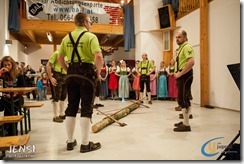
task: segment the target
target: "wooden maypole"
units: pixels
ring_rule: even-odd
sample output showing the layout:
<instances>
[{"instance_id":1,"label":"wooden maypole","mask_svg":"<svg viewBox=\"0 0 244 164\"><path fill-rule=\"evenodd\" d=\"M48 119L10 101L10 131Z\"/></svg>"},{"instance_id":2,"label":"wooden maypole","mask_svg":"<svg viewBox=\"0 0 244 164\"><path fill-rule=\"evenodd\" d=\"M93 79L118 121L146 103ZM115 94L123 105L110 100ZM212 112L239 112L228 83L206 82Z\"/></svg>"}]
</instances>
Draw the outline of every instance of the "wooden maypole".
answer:
<instances>
[{"instance_id":1,"label":"wooden maypole","mask_svg":"<svg viewBox=\"0 0 244 164\"><path fill-rule=\"evenodd\" d=\"M117 112L113 114L108 117L103 118L102 120L92 126L92 131L95 133L99 132L101 130L111 124L115 122L116 121L112 120L115 119L116 120L118 120L128 115L133 111L139 107L142 103L139 101L135 101L134 103L124 108L123 108ZM109 118L111 117L114 119Z\"/></svg>"}]
</instances>

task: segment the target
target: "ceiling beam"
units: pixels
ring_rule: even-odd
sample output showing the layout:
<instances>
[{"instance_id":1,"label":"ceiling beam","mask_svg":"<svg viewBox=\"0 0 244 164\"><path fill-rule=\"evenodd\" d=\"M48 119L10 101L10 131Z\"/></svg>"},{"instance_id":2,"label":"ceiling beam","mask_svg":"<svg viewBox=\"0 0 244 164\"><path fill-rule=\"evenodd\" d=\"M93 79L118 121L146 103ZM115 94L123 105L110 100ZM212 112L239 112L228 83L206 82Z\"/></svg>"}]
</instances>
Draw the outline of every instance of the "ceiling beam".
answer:
<instances>
[{"instance_id":1,"label":"ceiling beam","mask_svg":"<svg viewBox=\"0 0 244 164\"><path fill-rule=\"evenodd\" d=\"M33 43L37 43L36 37L33 31L31 30L23 30ZM41 45L39 44L34 44L39 48L41 48Z\"/></svg>"},{"instance_id":2,"label":"ceiling beam","mask_svg":"<svg viewBox=\"0 0 244 164\"><path fill-rule=\"evenodd\" d=\"M122 36L118 36L114 41L113 46L116 47L121 43L124 41L124 37Z\"/></svg>"},{"instance_id":3,"label":"ceiling beam","mask_svg":"<svg viewBox=\"0 0 244 164\"><path fill-rule=\"evenodd\" d=\"M34 32L31 30L24 30L25 34L29 37L32 42L36 42L36 38Z\"/></svg>"},{"instance_id":4,"label":"ceiling beam","mask_svg":"<svg viewBox=\"0 0 244 164\"><path fill-rule=\"evenodd\" d=\"M100 40L100 44L102 44L108 41L109 37L109 35L103 35Z\"/></svg>"},{"instance_id":5,"label":"ceiling beam","mask_svg":"<svg viewBox=\"0 0 244 164\"><path fill-rule=\"evenodd\" d=\"M55 31L61 31L68 32L73 31L76 27L74 23L73 22L55 21L38 20L34 20L20 19L20 30L36 30ZM103 24L93 24L92 29L89 31L93 33L104 34L110 34L123 35L123 25L119 25Z\"/></svg>"}]
</instances>

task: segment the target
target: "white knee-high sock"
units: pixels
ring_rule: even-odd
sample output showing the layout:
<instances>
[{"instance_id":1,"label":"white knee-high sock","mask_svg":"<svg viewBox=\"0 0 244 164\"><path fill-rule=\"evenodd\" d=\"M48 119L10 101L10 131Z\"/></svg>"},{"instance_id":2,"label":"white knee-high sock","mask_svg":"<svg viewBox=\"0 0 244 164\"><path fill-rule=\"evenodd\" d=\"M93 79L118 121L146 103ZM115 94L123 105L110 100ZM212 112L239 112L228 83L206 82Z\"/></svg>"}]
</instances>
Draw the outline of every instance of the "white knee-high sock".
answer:
<instances>
[{"instance_id":1,"label":"white knee-high sock","mask_svg":"<svg viewBox=\"0 0 244 164\"><path fill-rule=\"evenodd\" d=\"M65 115L64 110L64 101L59 101L60 113L61 116L64 116Z\"/></svg>"},{"instance_id":2,"label":"white knee-high sock","mask_svg":"<svg viewBox=\"0 0 244 164\"><path fill-rule=\"evenodd\" d=\"M183 116L184 117L183 124L187 126L189 126L189 110L186 110L186 108L182 108Z\"/></svg>"},{"instance_id":3,"label":"white knee-high sock","mask_svg":"<svg viewBox=\"0 0 244 164\"><path fill-rule=\"evenodd\" d=\"M148 97L148 101L151 101L151 92L147 92Z\"/></svg>"},{"instance_id":4,"label":"white knee-high sock","mask_svg":"<svg viewBox=\"0 0 244 164\"><path fill-rule=\"evenodd\" d=\"M192 114L191 106L190 106L187 108L188 110L189 115Z\"/></svg>"},{"instance_id":5,"label":"white knee-high sock","mask_svg":"<svg viewBox=\"0 0 244 164\"><path fill-rule=\"evenodd\" d=\"M76 117L72 117L66 116L65 122L66 126L66 130L68 139L67 142L74 142L74 140L73 136L76 122Z\"/></svg>"},{"instance_id":6,"label":"white knee-high sock","mask_svg":"<svg viewBox=\"0 0 244 164\"><path fill-rule=\"evenodd\" d=\"M144 93L142 92L140 92L140 100L144 99L143 98Z\"/></svg>"},{"instance_id":7,"label":"white knee-high sock","mask_svg":"<svg viewBox=\"0 0 244 164\"><path fill-rule=\"evenodd\" d=\"M95 98L94 105L97 104L99 104L99 100L100 98L96 96Z\"/></svg>"},{"instance_id":8,"label":"white knee-high sock","mask_svg":"<svg viewBox=\"0 0 244 164\"><path fill-rule=\"evenodd\" d=\"M81 135L81 144L83 145L87 145L89 144L89 140L90 126L90 118L85 117L81 117L80 119Z\"/></svg>"},{"instance_id":9,"label":"white knee-high sock","mask_svg":"<svg viewBox=\"0 0 244 164\"><path fill-rule=\"evenodd\" d=\"M57 108L58 104L59 103L54 101L52 104L53 104L53 111L54 117L58 117Z\"/></svg>"}]
</instances>

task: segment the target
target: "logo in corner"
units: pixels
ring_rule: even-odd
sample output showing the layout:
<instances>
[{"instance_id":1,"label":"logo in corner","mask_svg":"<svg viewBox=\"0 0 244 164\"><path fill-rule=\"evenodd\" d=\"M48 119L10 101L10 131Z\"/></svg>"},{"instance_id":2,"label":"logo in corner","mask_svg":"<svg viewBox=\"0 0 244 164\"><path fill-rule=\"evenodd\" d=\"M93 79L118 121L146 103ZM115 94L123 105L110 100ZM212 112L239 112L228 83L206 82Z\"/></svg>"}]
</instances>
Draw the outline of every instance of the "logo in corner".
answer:
<instances>
[{"instance_id":1,"label":"logo in corner","mask_svg":"<svg viewBox=\"0 0 244 164\"><path fill-rule=\"evenodd\" d=\"M220 152L219 149L222 149L226 147L226 146L221 145L221 142L219 142L215 141L223 138L225 137L217 137L212 139L211 139L204 143L201 148L201 152L204 156L208 157L212 157L216 155Z\"/></svg>"}]
</instances>

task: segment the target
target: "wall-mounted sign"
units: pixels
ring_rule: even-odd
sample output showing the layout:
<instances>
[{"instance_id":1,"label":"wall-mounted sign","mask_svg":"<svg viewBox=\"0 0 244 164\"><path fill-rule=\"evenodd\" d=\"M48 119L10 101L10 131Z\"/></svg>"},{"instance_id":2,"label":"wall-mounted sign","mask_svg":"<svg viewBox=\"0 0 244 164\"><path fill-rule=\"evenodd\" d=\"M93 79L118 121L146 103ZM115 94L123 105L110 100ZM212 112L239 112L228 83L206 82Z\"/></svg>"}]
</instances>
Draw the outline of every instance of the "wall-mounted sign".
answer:
<instances>
[{"instance_id":1,"label":"wall-mounted sign","mask_svg":"<svg viewBox=\"0 0 244 164\"><path fill-rule=\"evenodd\" d=\"M84 12L90 15L91 20L95 23L104 24L118 24L120 16L120 4L111 3L97 2L92 1L76 0L26 0L27 15L27 19L43 20L56 21L73 21L75 16L78 12Z\"/></svg>"}]
</instances>

